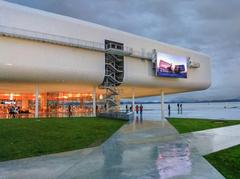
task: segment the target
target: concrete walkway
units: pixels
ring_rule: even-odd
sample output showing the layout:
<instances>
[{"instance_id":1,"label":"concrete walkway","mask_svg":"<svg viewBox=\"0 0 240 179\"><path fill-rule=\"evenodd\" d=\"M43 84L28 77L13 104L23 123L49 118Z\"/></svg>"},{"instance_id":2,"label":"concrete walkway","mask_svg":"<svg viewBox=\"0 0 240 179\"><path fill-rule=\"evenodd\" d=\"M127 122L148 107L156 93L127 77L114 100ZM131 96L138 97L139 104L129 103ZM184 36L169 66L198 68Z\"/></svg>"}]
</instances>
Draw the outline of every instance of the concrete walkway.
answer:
<instances>
[{"instance_id":1,"label":"concrete walkway","mask_svg":"<svg viewBox=\"0 0 240 179\"><path fill-rule=\"evenodd\" d=\"M240 144L240 125L233 125L235 126L224 127L195 132L182 135L185 139L187 139L189 143L193 146L198 149L198 150L201 155L205 155L234 146Z\"/></svg>"},{"instance_id":2,"label":"concrete walkway","mask_svg":"<svg viewBox=\"0 0 240 179\"><path fill-rule=\"evenodd\" d=\"M99 147L45 156L5 162L0 163L0 179L11 178L22 178L26 179L31 178L37 179L54 178L67 179L65 178L113 179L124 178L128 179L135 178L164 178L224 178L219 172L204 159L201 155L216 151L240 143L240 125L236 126L221 128L181 135L166 121L161 122L157 121L142 121L136 120L132 123L124 126L107 141Z\"/></svg>"}]
</instances>

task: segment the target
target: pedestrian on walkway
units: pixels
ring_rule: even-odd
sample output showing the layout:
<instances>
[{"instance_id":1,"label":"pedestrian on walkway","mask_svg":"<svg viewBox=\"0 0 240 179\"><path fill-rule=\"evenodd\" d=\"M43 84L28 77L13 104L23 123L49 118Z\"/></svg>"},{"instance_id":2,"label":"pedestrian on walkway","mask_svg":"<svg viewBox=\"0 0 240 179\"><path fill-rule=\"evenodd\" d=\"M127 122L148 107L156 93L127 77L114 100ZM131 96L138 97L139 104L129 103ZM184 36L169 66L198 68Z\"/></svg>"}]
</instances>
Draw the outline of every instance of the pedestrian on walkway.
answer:
<instances>
[{"instance_id":1,"label":"pedestrian on walkway","mask_svg":"<svg viewBox=\"0 0 240 179\"><path fill-rule=\"evenodd\" d=\"M168 116L170 116L171 112L171 107L169 103L168 105Z\"/></svg>"},{"instance_id":2,"label":"pedestrian on walkway","mask_svg":"<svg viewBox=\"0 0 240 179\"><path fill-rule=\"evenodd\" d=\"M107 110L107 104L105 102L104 107L105 113Z\"/></svg>"},{"instance_id":3,"label":"pedestrian on walkway","mask_svg":"<svg viewBox=\"0 0 240 179\"><path fill-rule=\"evenodd\" d=\"M137 104L136 106L136 111L137 115L139 111L139 106Z\"/></svg>"},{"instance_id":4,"label":"pedestrian on walkway","mask_svg":"<svg viewBox=\"0 0 240 179\"><path fill-rule=\"evenodd\" d=\"M182 104L180 104L180 108L181 114L183 113Z\"/></svg>"},{"instance_id":5,"label":"pedestrian on walkway","mask_svg":"<svg viewBox=\"0 0 240 179\"><path fill-rule=\"evenodd\" d=\"M126 113L128 113L128 105L126 105L125 109L126 107Z\"/></svg>"},{"instance_id":6,"label":"pedestrian on walkway","mask_svg":"<svg viewBox=\"0 0 240 179\"><path fill-rule=\"evenodd\" d=\"M143 105L141 103L140 108L140 115L142 115L143 111Z\"/></svg>"},{"instance_id":7,"label":"pedestrian on walkway","mask_svg":"<svg viewBox=\"0 0 240 179\"><path fill-rule=\"evenodd\" d=\"M11 117L15 118L15 107L13 106L11 106L9 110L9 113Z\"/></svg>"},{"instance_id":8,"label":"pedestrian on walkway","mask_svg":"<svg viewBox=\"0 0 240 179\"><path fill-rule=\"evenodd\" d=\"M98 105L96 105L96 113L98 113Z\"/></svg>"},{"instance_id":9,"label":"pedestrian on walkway","mask_svg":"<svg viewBox=\"0 0 240 179\"><path fill-rule=\"evenodd\" d=\"M71 105L68 105L68 114L70 118L72 115L72 109Z\"/></svg>"},{"instance_id":10,"label":"pedestrian on walkway","mask_svg":"<svg viewBox=\"0 0 240 179\"><path fill-rule=\"evenodd\" d=\"M177 102L178 114L180 113L180 108L179 110L180 104L178 103Z\"/></svg>"}]
</instances>

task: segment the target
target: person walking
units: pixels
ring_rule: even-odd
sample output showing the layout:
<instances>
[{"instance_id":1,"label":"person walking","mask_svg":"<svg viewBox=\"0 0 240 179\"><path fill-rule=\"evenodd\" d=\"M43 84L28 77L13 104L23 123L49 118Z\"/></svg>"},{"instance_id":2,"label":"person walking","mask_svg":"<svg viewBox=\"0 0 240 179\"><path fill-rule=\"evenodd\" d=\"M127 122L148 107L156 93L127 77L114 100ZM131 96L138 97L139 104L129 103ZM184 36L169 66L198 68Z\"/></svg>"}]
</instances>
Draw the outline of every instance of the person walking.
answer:
<instances>
[{"instance_id":1,"label":"person walking","mask_svg":"<svg viewBox=\"0 0 240 179\"><path fill-rule=\"evenodd\" d=\"M71 105L68 105L68 114L70 118L72 116L72 112Z\"/></svg>"},{"instance_id":2,"label":"person walking","mask_svg":"<svg viewBox=\"0 0 240 179\"><path fill-rule=\"evenodd\" d=\"M143 105L141 103L140 108L140 115L142 115L143 111Z\"/></svg>"},{"instance_id":3,"label":"person walking","mask_svg":"<svg viewBox=\"0 0 240 179\"><path fill-rule=\"evenodd\" d=\"M168 116L170 116L171 112L171 107L169 103L168 105Z\"/></svg>"},{"instance_id":4,"label":"person walking","mask_svg":"<svg viewBox=\"0 0 240 179\"><path fill-rule=\"evenodd\" d=\"M107 104L105 102L104 107L105 113L107 110Z\"/></svg>"},{"instance_id":5,"label":"person walking","mask_svg":"<svg viewBox=\"0 0 240 179\"><path fill-rule=\"evenodd\" d=\"M96 113L98 113L98 105L96 105Z\"/></svg>"},{"instance_id":6,"label":"person walking","mask_svg":"<svg viewBox=\"0 0 240 179\"><path fill-rule=\"evenodd\" d=\"M128 105L126 105L125 109L126 107L126 113L128 113Z\"/></svg>"},{"instance_id":7,"label":"person walking","mask_svg":"<svg viewBox=\"0 0 240 179\"><path fill-rule=\"evenodd\" d=\"M11 117L15 118L15 110L14 106L11 106L9 110L9 113Z\"/></svg>"},{"instance_id":8,"label":"person walking","mask_svg":"<svg viewBox=\"0 0 240 179\"><path fill-rule=\"evenodd\" d=\"M180 104L180 109L182 115L183 110L182 109L182 104Z\"/></svg>"},{"instance_id":9,"label":"person walking","mask_svg":"<svg viewBox=\"0 0 240 179\"><path fill-rule=\"evenodd\" d=\"M179 107L180 107L179 103L177 103L178 113L179 115L180 111Z\"/></svg>"},{"instance_id":10,"label":"person walking","mask_svg":"<svg viewBox=\"0 0 240 179\"><path fill-rule=\"evenodd\" d=\"M139 106L137 104L136 106L136 111L137 115L139 111Z\"/></svg>"}]
</instances>

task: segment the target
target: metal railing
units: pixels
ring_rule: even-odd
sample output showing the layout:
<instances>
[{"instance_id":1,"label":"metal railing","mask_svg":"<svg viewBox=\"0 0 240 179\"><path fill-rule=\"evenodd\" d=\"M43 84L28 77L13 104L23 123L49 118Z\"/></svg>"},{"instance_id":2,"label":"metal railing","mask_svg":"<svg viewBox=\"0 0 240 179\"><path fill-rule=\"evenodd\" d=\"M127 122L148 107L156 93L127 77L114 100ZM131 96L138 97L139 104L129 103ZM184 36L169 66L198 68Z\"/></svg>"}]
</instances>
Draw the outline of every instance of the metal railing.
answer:
<instances>
[{"instance_id":1,"label":"metal railing","mask_svg":"<svg viewBox=\"0 0 240 179\"><path fill-rule=\"evenodd\" d=\"M11 27L0 25L0 35L5 36L20 38L29 40L40 41L55 44L67 46L76 47L85 49L98 51L102 52L106 51L104 43L97 42L84 40L65 36L46 33L23 29L12 27ZM152 53L150 52L141 52L137 51L132 48L125 46L124 47L123 51L125 52L126 56L131 56L131 57L144 59L151 60Z\"/></svg>"},{"instance_id":2,"label":"metal railing","mask_svg":"<svg viewBox=\"0 0 240 179\"><path fill-rule=\"evenodd\" d=\"M87 49L100 51L104 52L105 50L105 48L104 43L102 43L90 41L83 40L75 38L68 37L60 35L56 35L40 32L33 31L22 29L10 27L8 27L0 25L0 34L3 35L13 37L38 41L41 41L56 44L69 46L83 48Z\"/></svg>"}]
</instances>

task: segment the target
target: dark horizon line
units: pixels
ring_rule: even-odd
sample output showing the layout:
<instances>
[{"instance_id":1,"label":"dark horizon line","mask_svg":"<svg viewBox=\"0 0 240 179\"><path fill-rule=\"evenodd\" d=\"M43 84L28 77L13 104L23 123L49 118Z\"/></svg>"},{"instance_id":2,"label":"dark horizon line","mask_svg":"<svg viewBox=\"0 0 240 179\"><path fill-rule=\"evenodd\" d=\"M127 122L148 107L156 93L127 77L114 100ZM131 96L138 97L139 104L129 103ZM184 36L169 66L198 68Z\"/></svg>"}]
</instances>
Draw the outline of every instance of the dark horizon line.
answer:
<instances>
[{"instance_id":1,"label":"dark horizon line","mask_svg":"<svg viewBox=\"0 0 240 179\"><path fill-rule=\"evenodd\" d=\"M194 101L168 101L164 102L167 104L174 103L211 103L226 102L240 102L240 99L232 99L230 100L210 100ZM135 104L159 104L162 102L160 101L135 101ZM122 101L119 103L124 104L132 104L132 101L130 100L128 101Z\"/></svg>"}]
</instances>

